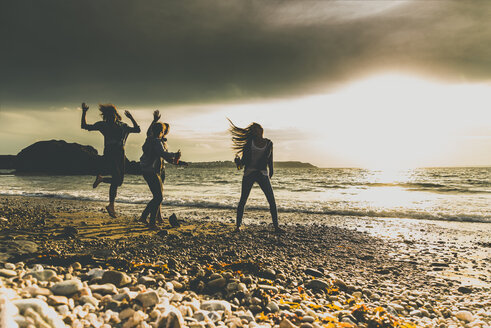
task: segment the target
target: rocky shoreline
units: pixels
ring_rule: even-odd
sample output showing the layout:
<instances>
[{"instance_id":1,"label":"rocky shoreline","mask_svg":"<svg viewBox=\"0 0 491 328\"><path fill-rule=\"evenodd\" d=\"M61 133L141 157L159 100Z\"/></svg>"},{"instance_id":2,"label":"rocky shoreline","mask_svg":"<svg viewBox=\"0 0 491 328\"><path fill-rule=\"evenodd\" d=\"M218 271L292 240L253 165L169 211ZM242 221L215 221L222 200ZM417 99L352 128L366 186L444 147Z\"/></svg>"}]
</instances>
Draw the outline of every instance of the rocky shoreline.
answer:
<instances>
[{"instance_id":1,"label":"rocky shoreline","mask_svg":"<svg viewBox=\"0 0 491 328\"><path fill-rule=\"evenodd\" d=\"M280 235L274 234L269 224L250 224L239 234L232 234L231 211L199 209L180 209L181 227L176 229L165 226L160 233L151 232L133 220L138 209L132 205L120 206L122 214L118 219L109 219L99 209L100 203L15 197L4 197L0 204L0 247L3 255L0 272L2 286L0 293L1 320L15 319L20 327L91 327L259 327L301 328L336 327L408 327L414 326L441 327L488 327L491 322L491 304L487 277L483 277L480 284L463 284L439 274L463 267L454 252L438 249L439 259L414 250L418 242L401 241L410 252L395 244L360 231L321 223L309 224L293 223L285 227L286 232ZM489 275L489 259L474 264L483 276ZM259 211L253 215L268 217ZM484 244L481 251L490 251Z\"/></svg>"}]
</instances>

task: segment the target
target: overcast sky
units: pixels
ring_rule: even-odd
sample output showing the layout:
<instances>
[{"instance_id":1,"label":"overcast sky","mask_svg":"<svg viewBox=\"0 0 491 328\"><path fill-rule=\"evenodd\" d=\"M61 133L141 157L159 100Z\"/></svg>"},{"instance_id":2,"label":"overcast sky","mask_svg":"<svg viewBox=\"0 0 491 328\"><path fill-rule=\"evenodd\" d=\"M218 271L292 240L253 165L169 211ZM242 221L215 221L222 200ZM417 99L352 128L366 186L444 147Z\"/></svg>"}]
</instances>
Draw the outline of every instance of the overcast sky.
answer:
<instances>
[{"instance_id":1,"label":"overcast sky","mask_svg":"<svg viewBox=\"0 0 491 328\"><path fill-rule=\"evenodd\" d=\"M172 126L169 144L181 149L184 157L193 160L233 159L226 130L225 115L244 125L254 120L265 125L265 135L274 140L276 157L282 160L307 160L321 166L351 166L376 165L380 160L367 160L365 156L382 156L395 146L380 144L392 130L380 135L380 130L394 125L402 115L421 128L418 122L425 122L423 135L441 152L436 155L429 148L427 160L420 156L414 165L491 165L491 103L488 99L491 80L491 1L245 1L132 1L122 0L52 1L1 1L0 20L2 47L0 54L0 153L14 154L36 140L59 139L93 145L101 150L102 136L79 129L80 103L85 100L90 106L89 121L98 120L97 103L112 102L120 109L131 109L145 130L151 118L151 110L159 108ZM374 132L379 134L367 139L376 144L373 155L352 156L365 148L358 145L358 139ZM130 136L127 150L130 158L137 159L145 136ZM410 151L418 154L418 145L429 144L419 137L397 139ZM329 121L331 132L323 131L319 120ZM422 115L416 121L408 104L419 107L415 113ZM386 100L387 92L398 95L398 99ZM377 128L368 130L361 119ZM425 133L437 124L436 133ZM416 132L404 126L405 134Z\"/></svg>"}]
</instances>

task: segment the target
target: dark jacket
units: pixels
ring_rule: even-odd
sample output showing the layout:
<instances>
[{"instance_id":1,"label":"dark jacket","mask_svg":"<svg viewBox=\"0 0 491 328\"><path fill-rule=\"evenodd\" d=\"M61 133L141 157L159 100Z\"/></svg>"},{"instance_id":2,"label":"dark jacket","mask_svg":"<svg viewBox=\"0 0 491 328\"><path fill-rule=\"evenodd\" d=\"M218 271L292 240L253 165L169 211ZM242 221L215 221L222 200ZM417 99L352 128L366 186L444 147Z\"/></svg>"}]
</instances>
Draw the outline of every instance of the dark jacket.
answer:
<instances>
[{"instance_id":1,"label":"dark jacket","mask_svg":"<svg viewBox=\"0 0 491 328\"><path fill-rule=\"evenodd\" d=\"M173 163L177 155L177 153L168 152L162 140L158 138L148 137L142 147L143 153L140 159L141 168L144 173L155 173L160 174L164 167L162 159L163 159L171 163Z\"/></svg>"},{"instance_id":2,"label":"dark jacket","mask_svg":"<svg viewBox=\"0 0 491 328\"><path fill-rule=\"evenodd\" d=\"M273 143L270 139L266 139L266 149L262 156L258 162L258 167L253 168L260 171L264 170L268 167L271 175L272 170L273 172ZM240 162L245 168L246 171L249 166L251 161L251 155L252 151L251 148L252 140L249 140L246 144L243 151L243 155Z\"/></svg>"}]
</instances>

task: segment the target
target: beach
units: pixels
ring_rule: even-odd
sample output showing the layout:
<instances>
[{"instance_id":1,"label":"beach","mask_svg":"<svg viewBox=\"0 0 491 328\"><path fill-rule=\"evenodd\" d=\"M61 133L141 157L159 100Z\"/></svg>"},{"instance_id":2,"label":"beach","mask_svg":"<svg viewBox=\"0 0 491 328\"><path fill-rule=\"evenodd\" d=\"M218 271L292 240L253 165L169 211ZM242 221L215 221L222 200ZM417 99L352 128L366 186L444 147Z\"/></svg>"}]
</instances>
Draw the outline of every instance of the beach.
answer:
<instances>
[{"instance_id":1,"label":"beach","mask_svg":"<svg viewBox=\"0 0 491 328\"><path fill-rule=\"evenodd\" d=\"M3 286L14 291L13 302L18 298L28 299L37 293L25 293L26 288L51 288L43 298L50 304L50 297L57 297L52 286L64 280L83 280L83 286L70 296L75 301L52 306L65 323L75 327L93 321L92 325L115 324L127 327L151 324L159 327L172 321L168 314L171 305L177 309L175 327L188 326L244 326L315 327L329 325L334 326L385 327L408 325L435 327L489 327L491 317L490 286L490 234L488 223L452 222L393 218L353 217L306 213L280 212L280 222L285 230L284 234L274 234L268 211L253 209L246 211L243 232L233 233L235 213L233 209L200 208L181 206L163 206L164 217L175 213L182 226L171 228L165 218L162 230L155 233L136 221L142 208L141 204L118 204L119 217L113 220L103 211L104 203L100 202L37 197L1 196L0 201L1 232L0 237L1 259L8 274L2 273ZM94 291L100 280L86 276L96 267L121 272L131 278L127 286L115 284L109 293ZM45 282L21 277L29 271L42 268L55 270L56 277ZM226 310L219 307L201 319L198 304L208 299L226 301ZM141 307L137 294L157 293L159 302L150 307ZM81 294L90 294L99 301L89 306L84 317L73 313L87 305L79 300ZM112 322L107 312L110 308L118 318L118 323ZM126 304L117 298L126 292L131 294ZM194 307L187 304L184 299L194 299Z\"/></svg>"}]
</instances>

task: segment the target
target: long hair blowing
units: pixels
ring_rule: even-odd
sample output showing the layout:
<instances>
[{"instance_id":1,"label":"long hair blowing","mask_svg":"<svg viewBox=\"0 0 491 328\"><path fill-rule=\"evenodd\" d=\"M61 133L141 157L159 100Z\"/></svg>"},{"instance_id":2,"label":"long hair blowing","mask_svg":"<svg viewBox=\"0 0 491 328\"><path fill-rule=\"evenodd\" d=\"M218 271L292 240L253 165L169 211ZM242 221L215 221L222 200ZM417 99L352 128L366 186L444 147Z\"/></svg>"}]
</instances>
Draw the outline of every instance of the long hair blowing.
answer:
<instances>
[{"instance_id":1,"label":"long hair blowing","mask_svg":"<svg viewBox=\"0 0 491 328\"><path fill-rule=\"evenodd\" d=\"M111 117L115 117L116 119L116 121L121 121L122 119L121 115L118 112L115 106L111 104L100 104L99 107L99 109L103 118L103 120L106 120Z\"/></svg>"},{"instance_id":2,"label":"long hair blowing","mask_svg":"<svg viewBox=\"0 0 491 328\"><path fill-rule=\"evenodd\" d=\"M232 137L232 143L233 141L232 149L236 151L237 154L243 153L245 147L248 142L254 137L253 126L258 125L258 123L252 123L245 128L241 128L236 126L231 120L227 118L230 124L229 132L231 133Z\"/></svg>"}]
</instances>

